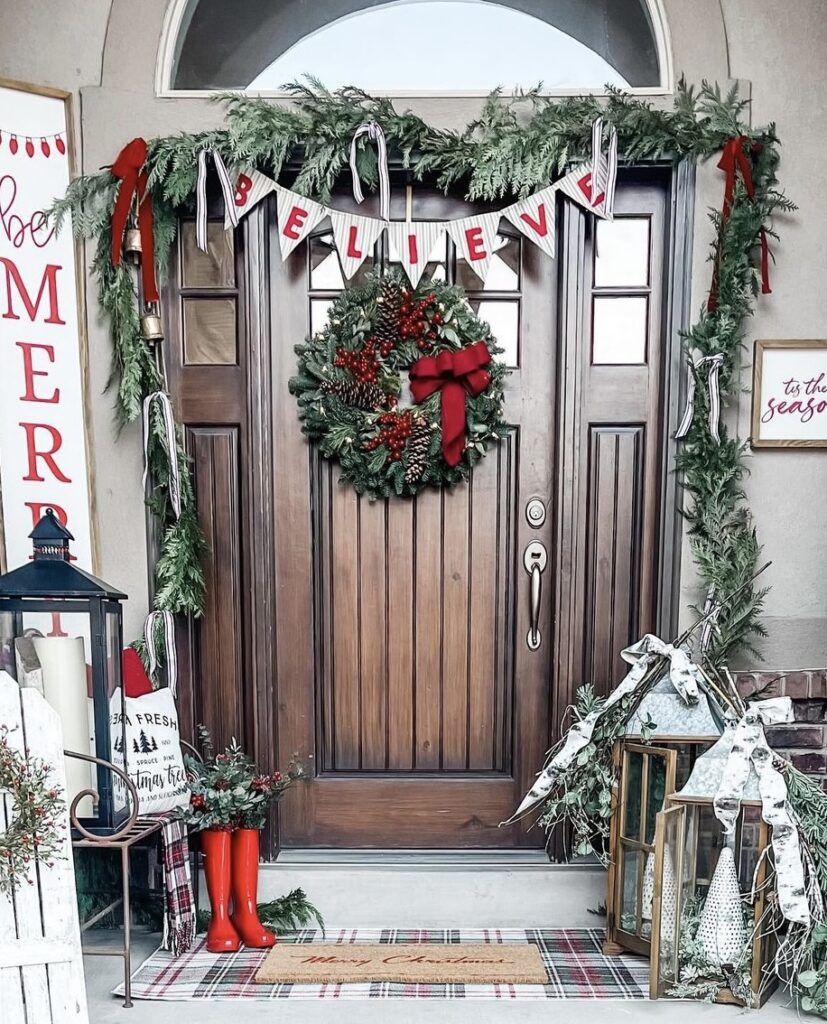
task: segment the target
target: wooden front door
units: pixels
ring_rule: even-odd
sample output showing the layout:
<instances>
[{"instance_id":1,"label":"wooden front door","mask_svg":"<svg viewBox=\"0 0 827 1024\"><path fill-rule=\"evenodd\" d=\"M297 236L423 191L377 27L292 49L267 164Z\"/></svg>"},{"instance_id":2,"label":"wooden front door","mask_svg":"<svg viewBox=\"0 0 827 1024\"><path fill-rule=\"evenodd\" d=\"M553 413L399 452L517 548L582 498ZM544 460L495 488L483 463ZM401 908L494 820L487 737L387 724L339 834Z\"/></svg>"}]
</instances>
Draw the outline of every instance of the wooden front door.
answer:
<instances>
[{"instance_id":1,"label":"wooden front door","mask_svg":"<svg viewBox=\"0 0 827 1024\"><path fill-rule=\"evenodd\" d=\"M210 229L216 252L204 258L192 246L192 224L182 225L178 282L168 312L180 343L171 347L170 377L195 463L198 506L211 548L209 614L190 636L191 685L184 691L191 723L204 720L222 739L235 733L272 769L296 752L310 765L312 781L293 790L281 805L276 842L282 847L467 848L543 846L543 831L519 825L501 828L540 765L576 686L592 679L604 693L617 675L617 651L654 623L662 453L658 438L665 191L658 183L627 183L619 187L617 225L601 226L597 256L592 219L560 199L558 257L553 261L503 225L502 246L484 286L445 242L430 270L460 284L506 350L508 438L488 453L466 486L374 503L338 483L337 467L321 459L301 434L287 381L295 371L294 345L322 321L342 282L330 235L320 232L285 263L279 257L274 209L264 204L245 219L230 253L218 225ZM415 187L413 218L447 220L481 208ZM530 544L546 553L538 622L540 646L528 643L532 581L524 563ZM394 256L381 241L373 265L387 267ZM399 189L392 218L405 217L405 194Z\"/></svg>"}]
</instances>

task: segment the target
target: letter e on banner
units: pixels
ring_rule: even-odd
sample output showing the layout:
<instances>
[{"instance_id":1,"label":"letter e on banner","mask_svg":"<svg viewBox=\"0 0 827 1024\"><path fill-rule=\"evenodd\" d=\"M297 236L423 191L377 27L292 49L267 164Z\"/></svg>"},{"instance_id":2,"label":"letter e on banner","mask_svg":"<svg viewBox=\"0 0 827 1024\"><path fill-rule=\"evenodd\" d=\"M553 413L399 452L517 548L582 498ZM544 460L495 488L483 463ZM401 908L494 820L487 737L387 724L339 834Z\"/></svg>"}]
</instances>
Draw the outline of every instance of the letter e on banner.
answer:
<instances>
[{"instance_id":1,"label":"letter e on banner","mask_svg":"<svg viewBox=\"0 0 827 1024\"><path fill-rule=\"evenodd\" d=\"M479 277L484 281L497 247L497 234L501 213L497 212L448 222L446 227L460 254Z\"/></svg>"},{"instance_id":2,"label":"letter e on banner","mask_svg":"<svg viewBox=\"0 0 827 1024\"><path fill-rule=\"evenodd\" d=\"M313 201L275 184L277 197L278 231L282 259L286 260L292 252L312 231L327 213L326 209Z\"/></svg>"}]
</instances>

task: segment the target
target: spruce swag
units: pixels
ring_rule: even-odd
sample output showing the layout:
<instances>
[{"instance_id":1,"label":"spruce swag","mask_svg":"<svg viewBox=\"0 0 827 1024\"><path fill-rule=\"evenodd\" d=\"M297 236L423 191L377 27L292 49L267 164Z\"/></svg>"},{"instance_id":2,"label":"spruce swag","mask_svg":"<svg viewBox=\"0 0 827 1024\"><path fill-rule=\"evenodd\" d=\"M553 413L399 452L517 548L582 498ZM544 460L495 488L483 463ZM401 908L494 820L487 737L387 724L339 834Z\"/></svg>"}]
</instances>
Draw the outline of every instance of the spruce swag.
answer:
<instances>
[{"instance_id":1,"label":"spruce swag","mask_svg":"<svg viewBox=\"0 0 827 1024\"><path fill-rule=\"evenodd\" d=\"M680 82L672 110L659 109L640 99L612 89L607 97L546 98L536 90L506 98L497 90L486 102L479 118L461 132L434 128L410 112L398 113L390 102L351 87L331 92L314 79L289 87L295 102L289 109L249 96L226 96L226 128L150 140L147 167L155 215L156 259L162 275L168 263L180 212L193 206L198 152L206 145L219 150L228 166L259 169L277 179L288 164L299 167L292 189L326 202L339 175L345 170L354 130L368 118L382 123L391 149L417 181L427 179L444 189L462 187L469 199L492 200L524 196L554 181L571 163L588 157L592 122L599 114L618 131L621 158L629 162L659 159L704 160L718 154L729 139L743 137L750 144L755 194L750 200L739 177L730 216L725 222L714 212L718 304L713 313L703 308L684 342L693 355L724 354L720 389L724 404L739 392L738 367L745 327L760 283L754 255L762 226L770 232L773 214L793 207L777 188L779 146L774 126L752 130L743 121L746 102L705 82L698 91ZM704 388L698 388L694 423L679 452L678 464L690 502L683 508L700 583L722 606L709 654L714 664L749 649L763 632L760 617L765 591L745 584L755 572L759 546L743 490L746 446L722 427L720 445L715 445L706 429ZM150 351L140 337L132 283L126 267L112 267L108 255L116 181L108 171L76 179L52 211L57 223L71 213L76 234L98 242L93 265L100 305L110 319L114 342L113 386L117 388L117 417L122 424L138 418L142 399L159 384ZM153 507L165 525L155 606L199 615L203 607L204 578L199 567L202 548L187 475L185 511L176 525L169 516L166 453L156 437L151 461L156 483ZM362 144L357 156L362 180L375 189L379 179L374 151Z\"/></svg>"}]
</instances>

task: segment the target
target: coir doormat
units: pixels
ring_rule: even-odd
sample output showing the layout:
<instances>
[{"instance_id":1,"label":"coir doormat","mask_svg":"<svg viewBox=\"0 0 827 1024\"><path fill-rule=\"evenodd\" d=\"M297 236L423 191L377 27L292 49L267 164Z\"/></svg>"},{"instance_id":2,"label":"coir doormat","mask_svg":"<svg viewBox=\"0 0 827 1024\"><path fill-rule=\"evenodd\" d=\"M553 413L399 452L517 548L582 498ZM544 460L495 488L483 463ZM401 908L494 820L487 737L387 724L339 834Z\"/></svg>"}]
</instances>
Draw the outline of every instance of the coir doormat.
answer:
<instances>
[{"instance_id":1,"label":"coir doormat","mask_svg":"<svg viewBox=\"0 0 827 1024\"><path fill-rule=\"evenodd\" d=\"M189 952L177 958L162 950L155 951L133 974L132 993L135 999L164 1000L202 1000L343 999L347 1000L413 998L496 1000L642 1000L648 998L648 961L630 956L605 957L601 951L602 929L490 929L329 929L326 937L316 930L299 931L279 938L279 945L296 945L308 950L332 943L350 952L362 946L405 946L418 943L424 953L435 946L449 945L461 952L472 946L533 946L539 953L546 971L545 984L517 984L486 981L437 983L373 981L339 983L256 983L255 978L270 952L244 949L237 953L217 955L207 953L202 935Z\"/></svg>"},{"instance_id":2,"label":"coir doormat","mask_svg":"<svg viewBox=\"0 0 827 1024\"><path fill-rule=\"evenodd\" d=\"M504 943L470 944L360 944L324 943L303 946L279 944L270 951L255 977L258 984L293 983L314 984L379 982L427 984L466 983L545 984L548 976L537 946L533 944Z\"/></svg>"}]
</instances>

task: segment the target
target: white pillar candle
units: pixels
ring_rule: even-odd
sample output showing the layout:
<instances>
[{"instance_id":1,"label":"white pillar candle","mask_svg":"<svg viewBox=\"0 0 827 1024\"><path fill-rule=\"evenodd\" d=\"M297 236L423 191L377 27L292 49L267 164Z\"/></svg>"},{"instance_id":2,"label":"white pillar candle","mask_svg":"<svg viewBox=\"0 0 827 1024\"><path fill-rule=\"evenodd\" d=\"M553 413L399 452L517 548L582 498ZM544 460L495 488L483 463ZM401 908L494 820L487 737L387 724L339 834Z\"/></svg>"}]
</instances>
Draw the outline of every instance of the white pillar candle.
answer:
<instances>
[{"instance_id":1,"label":"white pillar candle","mask_svg":"<svg viewBox=\"0 0 827 1024\"><path fill-rule=\"evenodd\" d=\"M64 749L90 754L89 719L89 703L84 642L83 637L36 637L33 642L42 668L44 697L57 712L61 720ZM77 793L93 785L93 767L87 762L67 757L65 761L67 790L66 801L69 806ZM79 817L93 815L93 800L87 796L78 804L77 813Z\"/></svg>"}]
</instances>

